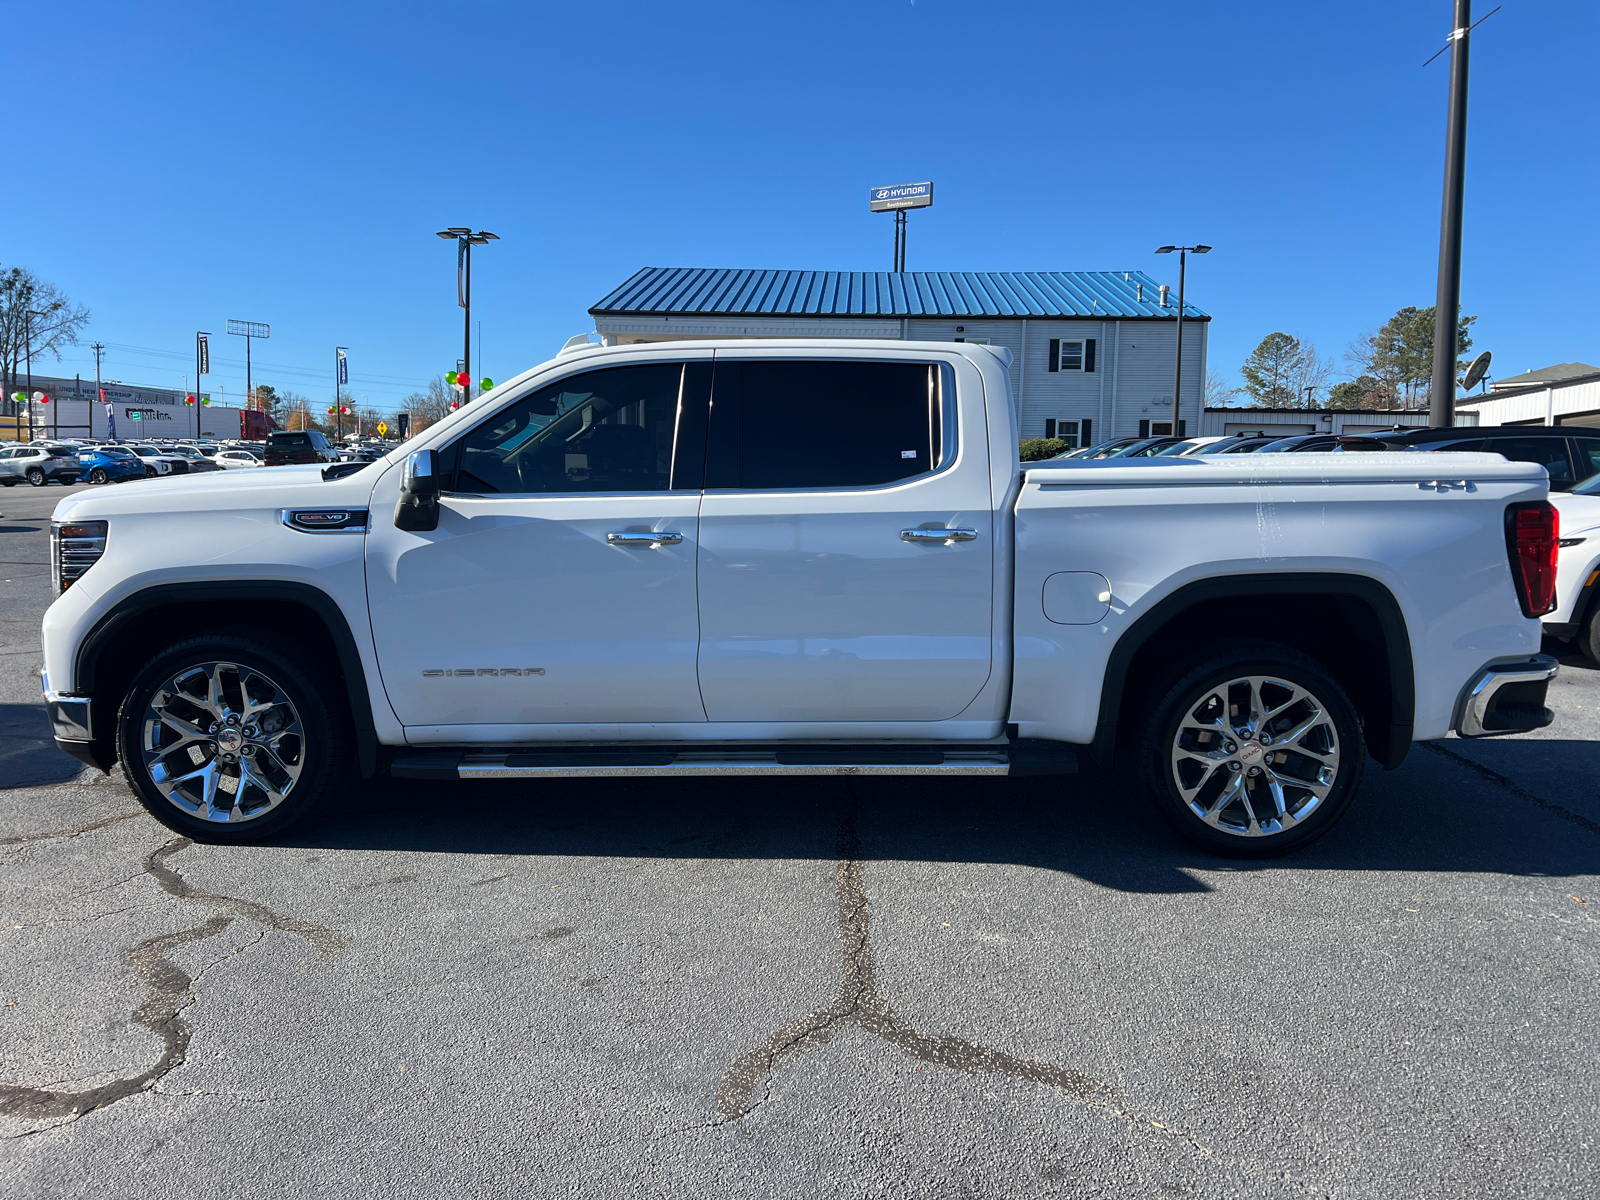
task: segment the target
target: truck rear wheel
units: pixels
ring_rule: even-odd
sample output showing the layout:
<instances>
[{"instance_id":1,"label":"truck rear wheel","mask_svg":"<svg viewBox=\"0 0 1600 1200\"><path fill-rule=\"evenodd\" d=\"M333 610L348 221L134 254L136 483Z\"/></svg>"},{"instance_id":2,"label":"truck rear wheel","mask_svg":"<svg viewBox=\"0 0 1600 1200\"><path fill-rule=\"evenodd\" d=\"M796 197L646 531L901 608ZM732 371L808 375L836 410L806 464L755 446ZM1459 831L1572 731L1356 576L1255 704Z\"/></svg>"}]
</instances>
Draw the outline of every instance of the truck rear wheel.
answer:
<instances>
[{"instance_id":1,"label":"truck rear wheel","mask_svg":"<svg viewBox=\"0 0 1600 1200\"><path fill-rule=\"evenodd\" d=\"M118 720L118 748L125 775L147 810L169 828L200 841L238 843L273 838L310 814L343 779L350 758L347 725L327 677L308 661L241 633L217 633L185 640L159 653L137 675L122 704Z\"/></svg>"},{"instance_id":2,"label":"truck rear wheel","mask_svg":"<svg viewBox=\"0 0 1600 1200\"><path fill-rule=\"evenodd\" d=\"M1183 837L1215 853L1238 857L1265 857L1300 848L1326 833L1348 809L1361 780L1366 751L1358 715L1346 692L1320 664L1289 647L1270 642L1240 641L1218 645L1167 688L1141 733L1139 753L1144 789L1167 820Z\"/></svg>"}]
</instances>

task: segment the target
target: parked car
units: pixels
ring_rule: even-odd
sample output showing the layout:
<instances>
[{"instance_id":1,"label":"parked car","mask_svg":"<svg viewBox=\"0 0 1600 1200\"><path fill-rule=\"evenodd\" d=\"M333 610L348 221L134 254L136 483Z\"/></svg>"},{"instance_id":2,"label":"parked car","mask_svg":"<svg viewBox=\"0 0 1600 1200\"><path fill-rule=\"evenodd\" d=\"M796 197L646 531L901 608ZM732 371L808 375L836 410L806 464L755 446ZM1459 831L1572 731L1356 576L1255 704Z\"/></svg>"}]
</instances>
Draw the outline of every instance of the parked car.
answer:
<instances>
[{"instance_id":1,"label":"parked car","mask_svg":"<svg viewBox=\"0 0 1600 1200\"><path fill-rule=\"evenodd\" d=\"M1225 455L1252 453L1280 439L1275 435L1258 435L1256 436L1242 436L1205 446L1195 453L1200 456Z\"/></svg>"},{"instance_id":2,"label":"parked car","mask_svg":"<svg viewBox=\"0 0 1600 1200\"><path fill-rule=\"evenodd\" d=\"M1068 459L1098 459L1106 457L1115 451L1132 445L1142 439L1134 437L1124 437L1111 439L1093 446L1076 449L1055 456L1055 460Z\"/></svg>"},{"instance_id":3,"label":"parked car","mask_svg":"<svg viewBox=\"0 0 1600 1200\"><path fill-rule=\"evenodd\" d=\"M67 485L76 483L82 473L75 449L52 445L27 445L0 450L0 485L8 487L25 482L36 487L42 487L51 481Z\"/></svg>"},{"instance_id":4,"label":"parked car","mask_svg":"<svg viewBox=\"0 0 1600 1200\"><path fill-rule=\"evenodd\" d=\"M1226 440L1222 435L1185 438L1158 450L1156 456L1163 457L1174 457L1189 456L1202 451L1208 446Z\"/></svg>"},{"instance_id":5,"label":"parked car","mask_svg":"<svg viewBox=\"0 0 1600 1200\"><path fill-rule=\"evenodd\" d=\"M189 460L183 456L163 451L152 445L134 444L125 447L145 464L147 476L157 476L173 474L186 474L189 470Z\"/></svg>"},{"instance_id":6,"label":"parked car","mask_svg":"<svg viewBox=\"0 0 1600 1200\"><path fill-rule=\"evenodd\" d=\"M1593 661L1600 663L1600 587L1595 586L1600 573L1600 474L1595 474L1567 492L1551 494L1551 502L1559 512L1560 522L1555 608L1544 617L1543 628L1546 636L1576 643L1579 650Z\"/></svg>"},{"instance_id":7,"label":"parked car","mask_svg":"<svg viewBox=\"0 0 1600 1200\"><path fill-rule=\"evenodd\" d=\"M166 448L167 453L180 457L188 464L188 474L220 471L224 468L205 456L195 446L180 443Z\"/></svg>"},{"instance_id":8,"label":"parked car","mask_svg":"<svg viewBox=\"0 0 1600 1200\"><path fill-rule=\"evenodd\" d=\"M1395 768L1417 740L1532 730L1552 721L1543 697L1558 665L1540 654L1540 618L1553 607L1557 542L1543 469L1486 455L1454 457L1470 488L1440 488L1439 464L1422 455L1198 457L1181 464L1138 458L1020 464L1006 359L980 343L828 344L797 340L602 347L571 352L418 434L413 454L366 468L240 473L73 494L54 513L56 600L43 619L46 703L60 747L105 769L117 761L147 810L184 835L231 843L275 836L343 788L347 772L429 780L685 775L1067 775L1086 757L1121 770L1183 835L1215 851L1254 856L1300 847L1328 830L1350 806L1368 758ZM1370 805L1373 839L1389 837L1383 805Z\"/></svg>"},{"instance_id":9,"label":"parked car","mask_svg":"<svg viewBox=\"0 0 1600 1200\"><path fill-rule=\"evenodd\" d=\"M317 430L277 431L268 434L265 451L265 466L333 462L338 461L338 452L323 433Z\"/></svg>"},{"instance_id":10,"label":"parked car","mask_svg":"<svg viewBox=\"0 0 1600 1200\"><path fill-rule=\"evenodd\" d=\"M102 484L146 477L147 472L145 463L131 451L121 446L80 447L76 456L81 475L91 484Z\"/></svg>"},{"instance_id":11,"label":"parked car","mask_svg":"<svg viewBox=\"0 0 1600 1200\"><path fill-rule=\"evenodd\" d=\"M241 449L225 449L218 451L214 458L215 462L224 469L257 468L263 466L263 461L250 451Z\"/></svg>"},{"instance_id":12,"label":"parked car","mask_svg":"<svg viewBox=\"0 0 1600 1200\"><path fill-rule=\"evenodd\" d=\"M1534 463L1544 466L1548 474L1551 492L1569 492L1579 483L1600 471L1600 429L1581 426L1530 426L1459 427L1447 429L1426 429L1373 434L1391 448L1421 451L1487 452L1501 455L1509 460Z\"/></svg>"}]
</instances>

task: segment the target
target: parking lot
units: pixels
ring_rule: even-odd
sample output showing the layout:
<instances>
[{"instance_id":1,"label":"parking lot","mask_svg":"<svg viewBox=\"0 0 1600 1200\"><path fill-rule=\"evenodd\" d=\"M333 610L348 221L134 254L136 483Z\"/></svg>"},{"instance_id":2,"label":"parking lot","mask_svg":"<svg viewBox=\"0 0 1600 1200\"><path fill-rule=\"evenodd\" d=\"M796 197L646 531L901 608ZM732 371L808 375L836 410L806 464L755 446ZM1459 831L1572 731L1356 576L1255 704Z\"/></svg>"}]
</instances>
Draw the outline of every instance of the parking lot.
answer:
<instances>
[{"instance_id":1,"label":"parking lot","mask_svg":"<svg viewBox=\"0 0 1600 1200\"><path fill-rule=\"evenodd\" d=\"M63 488L0 492L0 895L0 1196L317 1196L1556 1197L1593 1195L1600 1175L1600 669L1569 656L1551 695L1558 722L1535 736L1415 747L1399 771L1373 767L1342 826L1300 855L1257 864L1209 858L1170 835L1116 774L1030 780L573 780L532 785L371 782L283 842L235 849L189 844L143 814L119 776L82 771L50 742L38 693L38 624L49 599L48 517Z\"/></svg>"}]
</instances>

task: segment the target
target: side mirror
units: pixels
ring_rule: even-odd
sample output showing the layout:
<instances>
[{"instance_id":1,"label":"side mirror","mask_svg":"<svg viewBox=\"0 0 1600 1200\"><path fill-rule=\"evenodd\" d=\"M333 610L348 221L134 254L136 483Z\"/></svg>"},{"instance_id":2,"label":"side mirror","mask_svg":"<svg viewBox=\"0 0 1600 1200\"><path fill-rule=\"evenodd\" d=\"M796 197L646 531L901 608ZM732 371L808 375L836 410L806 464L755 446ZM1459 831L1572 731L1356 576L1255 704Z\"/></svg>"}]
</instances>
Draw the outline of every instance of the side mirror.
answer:
<instances>
[{"instance_id":1,"label":"side mirror","mask_svg":"<svg viewBox=\"0 0 1600 1200\"><path fill-rule=\"evenodd\" d=\"M439 518L438 498L440 493L437 452L431 449L412 452L404 469L401 494L394 515L394 523L397 528L410 532L430 532L436 530Z\"/></svg>"}]
</instances>

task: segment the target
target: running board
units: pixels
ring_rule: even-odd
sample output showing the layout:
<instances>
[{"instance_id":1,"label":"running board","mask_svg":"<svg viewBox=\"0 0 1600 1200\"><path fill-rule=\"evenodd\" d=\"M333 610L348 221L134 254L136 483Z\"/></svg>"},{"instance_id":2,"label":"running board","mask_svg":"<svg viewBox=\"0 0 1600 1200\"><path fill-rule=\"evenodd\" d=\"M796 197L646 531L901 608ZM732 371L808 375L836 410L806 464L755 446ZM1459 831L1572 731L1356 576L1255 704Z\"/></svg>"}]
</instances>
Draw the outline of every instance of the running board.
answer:
<instances>
[{"instance_id":1,"label":"running board","mask_svg":"<svg viewBox=\"0 0 1600 1200\"><path fill-rule=\"evenodd\" d=\"M1074 748L1050 743L1014 744L1009 746L945 747L912 746L676 747L558 747L534 749L403 751L391 761L390 774L401 779L444 780L585 777L758 776L982 776L1076 774L1077 756Z\"/></svg>"}]
</instances>

